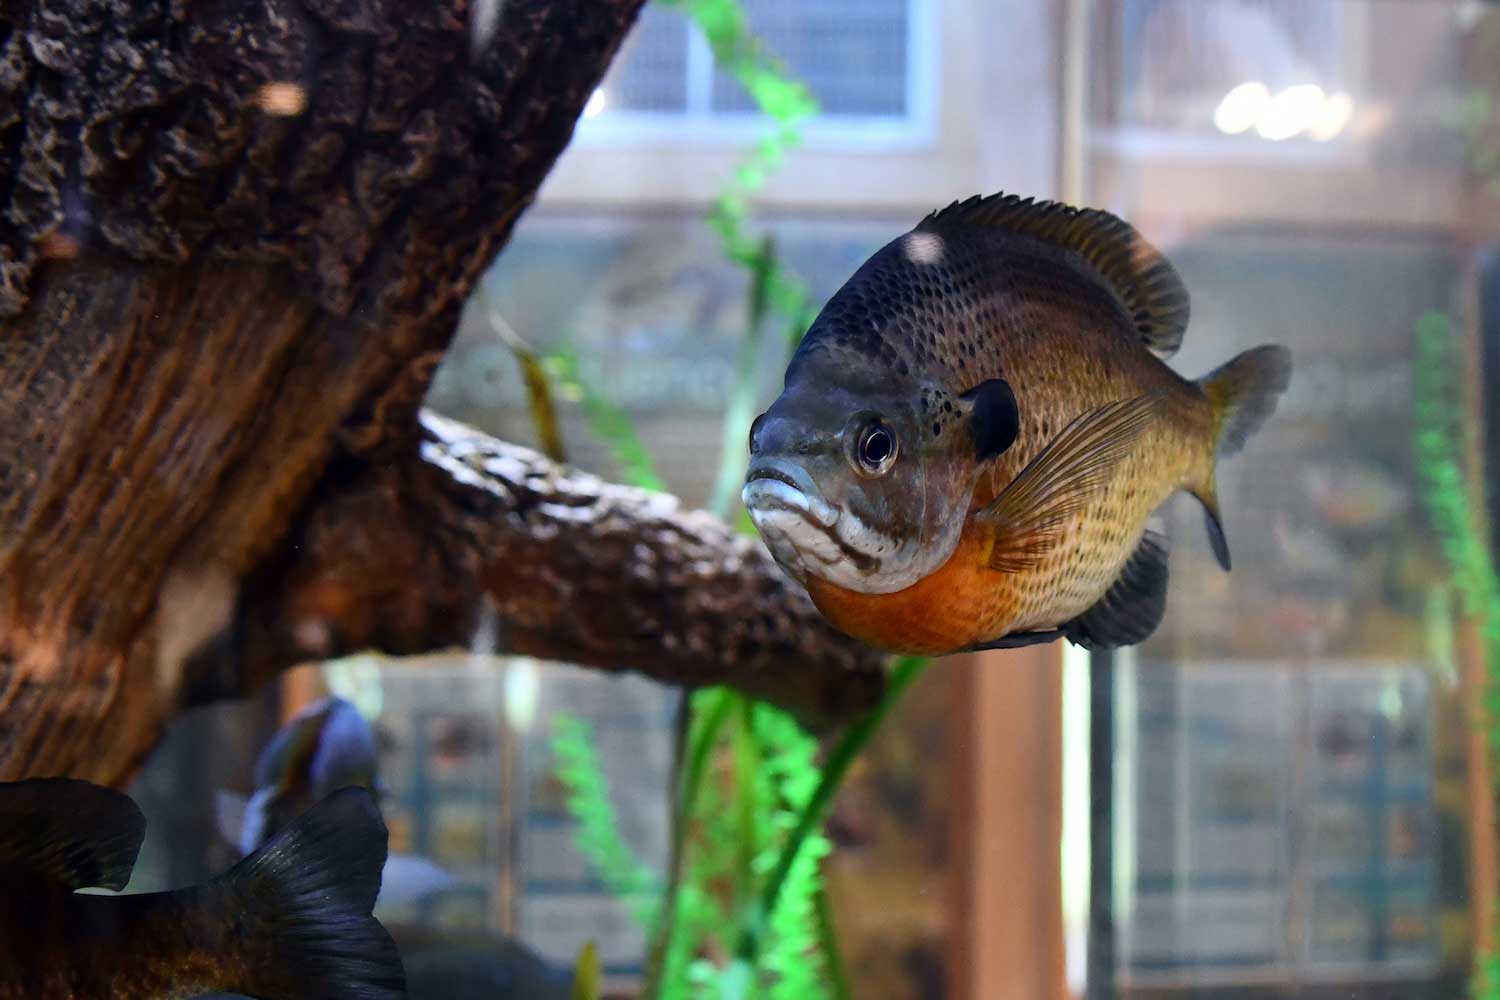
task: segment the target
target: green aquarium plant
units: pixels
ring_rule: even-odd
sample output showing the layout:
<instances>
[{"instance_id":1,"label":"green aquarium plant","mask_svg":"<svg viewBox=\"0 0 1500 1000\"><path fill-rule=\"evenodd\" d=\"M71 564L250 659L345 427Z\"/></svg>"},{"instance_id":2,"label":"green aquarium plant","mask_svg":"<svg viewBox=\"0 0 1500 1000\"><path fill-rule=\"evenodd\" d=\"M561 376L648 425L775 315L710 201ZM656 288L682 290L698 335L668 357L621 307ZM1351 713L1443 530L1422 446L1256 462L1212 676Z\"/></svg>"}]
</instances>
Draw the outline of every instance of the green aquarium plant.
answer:
<instances>
[{"instance_id":1,"label":"green aquarium plant","mask_svg":"<svg viewBox=\"0 0 1500 1000\"><path fill-rule=\"evenodd\" d=\"M647 997L750 996L789 998L848 997L818 863L830 847L818 829L835 789L879 719L872 716L853 728L820 768L817 743L781 711L722 688L693 694L685 709L674 797L670 869L662 879L646 870L620 836L604 777L585 724L567 715L556 718L554 744L559 778L568 790L568 806L578 825L578 846L598 876L652 935ZM576 394L595 432L605 441L629 482L652 489L659 485L650 457L623 413L609 406L575 368L563 369L565 396ZM763 283L771 267L759 265L752 286L749 328L765 327ZM753 352L742 351L731 403L753 392ZM726 445L721 461L743 475L743 456ZM886 708L904 685L893 684Z\"/></svg>"},{"instance_id":2,"label":"green aquarium plant","mask_svg":"<svg viewBox=\"0 0 1500 1000\"><path fill-rule=\"evenodd\" d=\"M623 902L638 922L649 927L657 918L660 889L660 879L637 859L632 851L619 835L619 826L593 740L585 723L571 715L559 715L554 720L553 754L557 762L554 770L567 791L567 807L577 826L576 843L598 876L615 896Z\"/></svg>"},{"instance_id":3,"label":"green aquarium plant","mask_svg":"<svg viewBox=\"0 0 1500 1000\"><path fill-rule=\"evenodd\" d=\"M820 830L833 799L852 763L926 662L904 659L895 668L883 702L848 728L823 757L817 742L782 711L726 689L701 690L686 699L679 728L669 871L649 872L621 837L602 771L585 723L565 715L555 719L554 747L570 810L578 825L577 844L599 877L650 933L647 982L641 995L652 1000L767 997L773 1000L843 1000L851 996L820 868L831 846ZM819 110L808 89L788 76L753 35L738 0L659 0L688 14L708 40L718 63L736 76L771 122L770 131L733 174L708 216L726 257L747 271L750 281L748 312L725 416L719 468L709 508L721 517L732 517L746 463L743 445L756 404L759 356L767 331L779 326L788 356L814 317L807 287L781 263L772 238L751 231L749 202L800 138L800 124ZM580 404L592 431L604 441L626 481L651 490L665 488L628 417L586 380L571 352L561 350L544 359L547 372L560 396Z\"/></svg>"},{"instance_id":4,"label":"green aquarium plant","mask_svg":"<svg viewBox=\"0 0 1500 1000\"><path fill-rule=\"evenodd\" d=\"M601 989L602 972L597 947L593 941L588 941L582 948L575 964L571 1000L600 1000L602 994Z\"/></svg>"},{"instance_id":5,"label":"green aquarium plant","mask_svg":"<svg viewBox=\"0 0 1500 1000\"><path fill-rule=\"evenodd\" d=\"M1451 586L1463 614L1481 623L1486 674L1478 720L1487 737L1493 773L1500 774L1500 580L1475 504L1483 489L1472 480L1465 457L1471 448L1472 425L1463 417L1460 400L1464 398L1459 376L1458 337L1450 316L1434 309L1419 319L1415 333L1414 396L1415 459L1422 497L1450 570ZM1500 1000L1500 955L1486 951L1476 954L1470 991L1475 1000ZM1495 850L1495 844L1473 844L1471 850Z\"/></svg>"},{"instance_id":6,"label":"green aquarium plant","mask_svg":"<svg viewBox=\"0 0 1500 1000\"><path fill-rule=\"evenodd\" d=\"M1484 530L1483 485L1467 458L1475 446L1473 421L1465 419L1461 331L1449 313L1435 309L1424 314L1417 323L1414 340L1414 401L1415 458L1423 499L1450 573L1450 589L1461 613L1480 624L1485 673L1480 706L1474 717L1487 739L1492 777L1500 777L1500 583L1489 538ZM1467 41L1469 94L1448 113L1465 143L1469 180L1500 194L1500 116L1494 96L1500 88L1500 18L1491 13L1476 18ZM1500 955L1492 946L1476 951L1469 992L1477 1000L1500 1000ZM1494 843L1472 843L1470 851L1496 851Z\"/></svg>"},{"instance_id":7,"label":"green aquarium plant","mask_svg":"<svg viewBox=\"0 0 1500 1000\"><path fill-rule=\"evenodd\" d=\"M707 39L717 64L732 74L751 96L771 124L770 130L737 168L709 212L709 223L720 237L726 257L752 272L763 259L764 247L748 226L751 200L783 162L788 151L801 142L801 125L820 111L818 103L806 86L791 77L749 28L748 20L739 0L657 0L688 15ZM787 341L794 346L812 320L812 303L805 284L787 269L772 265L766 276L766 295L771 306L784 318Z\"/></svg>"}]
</instances>

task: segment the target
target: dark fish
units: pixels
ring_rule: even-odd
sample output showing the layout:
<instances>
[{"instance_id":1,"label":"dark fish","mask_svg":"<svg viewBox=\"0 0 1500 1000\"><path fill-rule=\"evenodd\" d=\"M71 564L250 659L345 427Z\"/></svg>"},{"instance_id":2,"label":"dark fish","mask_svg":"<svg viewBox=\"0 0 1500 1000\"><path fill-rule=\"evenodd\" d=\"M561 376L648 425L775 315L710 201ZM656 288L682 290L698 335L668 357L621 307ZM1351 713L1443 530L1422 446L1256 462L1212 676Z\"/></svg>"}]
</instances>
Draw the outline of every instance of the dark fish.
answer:
<instances>
[{"instance_id":1,"label":"dark fish","mask_svg":"<svg viewBox=\"0 0 1500 1000\"><path fill-rule=\"evenodd\" d=\"M1152 633L1164 614L1167 573L1165 540L1145 528L1148 517L1170 495L1185 488L1203 503L1215 556L1229 568L1215 490L1215 463L1239 450L1269 416L1290 378L1290 355L1277 345L1251 349L1198 381L1184 380L1162 362L1181 342L1189 316L1188 295L1171 264L1125 223L1108 213L997 195L953 204L877 252L833 297L814 323L787 369L783 393L752 427L744 502L776 560L805 587L826 618L848 634L886 650L932 654L1067 638L1091 648L1133 644Z\"/></svg>"},{"instance_id":2,"label":"dark fish","mask_svg":"<svg viewBox=\"0 0 1500 1000\"><path fill-rule=\"evenodd\" d=\"M518 941L492 931L416 925L392 925L390 929L406 963L410 1000L568 1000L572 996L574 974L543 959Z\"/></svg>"},{"instance_id":3,"label":"dark fish","mask_svg":"<svg viewBox=\"0 0 1500 1000\"><path fill-rule=\"evenodd\" d=\"M238 845L241 854L249 854L333 791L353 785L381 793L375 732L353 704L336 697L326 697L305 707L276 732L258 759L255 771L256 789L248 800L229 791L219 791L216 804L218 832L229 842ZM426 857L391 852L386 859L378 898L382 907L396 906L460 884L456 877Z\"/></svg>"},{"instance_id":4,"label":"dark fish","mask_svg":"<svg viewBox=\"0 0 1500 1000\"><path fill-rule=\"evenodd\" d=\"M402 966L392 939L371 915L386 851L386 831L370 793L358 788L336 792L216 880L171 892L124 895L80 894L74 890L97 887L120 891L127 883L144 835L144 817L128 796L81 781L48 777L0 785L0 997L4 1000L164 1000L223 990L271 1000L338 997L354 1000L395 1000L406 996Z\"/></svg>"},{"instance_id":5,"label":"dark fish","mask_svg":"<svg viewBox=\"0 0 1500 1000\"><path fill-rule=\"evenodd\" d=\"M275 733L257 760L254 776L255 790L248 802L243 804L227 793L221 793L218 805L221 833L229 821L236 821L237 832L230 837L246 855L336 789L352 786L376 789L377 758L373 730L351 703L336 697L326 697L305 707Z\"/></svg>"}]
</instances>

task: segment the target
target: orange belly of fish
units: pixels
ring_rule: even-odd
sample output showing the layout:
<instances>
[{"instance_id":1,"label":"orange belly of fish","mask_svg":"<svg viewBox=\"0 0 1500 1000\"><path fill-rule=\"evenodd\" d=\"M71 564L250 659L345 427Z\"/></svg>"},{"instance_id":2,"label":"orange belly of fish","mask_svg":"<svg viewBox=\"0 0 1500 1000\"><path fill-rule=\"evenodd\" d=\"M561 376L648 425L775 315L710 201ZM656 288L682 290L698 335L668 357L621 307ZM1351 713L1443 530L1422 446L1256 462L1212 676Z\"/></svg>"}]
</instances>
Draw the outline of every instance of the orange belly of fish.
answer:
<instances>
[{"instance_id":1,"label":"orange belly of fish","mask_svg":"<svg viewBox=\"0 0 1500 1000\"><path fill-rule=\"evenodd\" d=\"M1014 579L985 566L988 542L980 533L967 527L950 559L940 569L907 588L893 593L872 594L853 591L811 577L807 589L818 609L836 628L867 644L892 652L931 655L940 655L959 651L1005 633L1020 604Z\"/></svg>"}]
</instances>

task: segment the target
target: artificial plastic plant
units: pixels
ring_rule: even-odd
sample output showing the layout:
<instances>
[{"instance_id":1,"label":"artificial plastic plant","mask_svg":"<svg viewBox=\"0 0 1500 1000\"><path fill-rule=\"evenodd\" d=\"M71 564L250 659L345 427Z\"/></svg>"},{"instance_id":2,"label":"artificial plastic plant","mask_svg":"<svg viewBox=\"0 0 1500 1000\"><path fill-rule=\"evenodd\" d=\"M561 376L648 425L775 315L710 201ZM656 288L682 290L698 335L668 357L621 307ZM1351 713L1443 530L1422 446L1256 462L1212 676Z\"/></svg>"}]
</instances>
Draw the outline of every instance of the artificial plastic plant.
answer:
<instances>
[{"instance_id":1,"label":"artificial plastic plant","mask_svg":"<svg viewBox=\"0 0 1500 1000\"><path fill-rule=\"evenodd\" d=\"M927 661L908 657L897 664L883 702L844 732L819 766L817 742L781 711L723 688L696 692L685 703L679 734L671 858L659 907L652 899L660 882L620 839L606 785L585 726L574 718L559 718L554 746L579 830L578 846L604 882L652 933L644 999L767 996L776 1000L846 999L849 994L819 865L831 847L821 832L822 821L849 767ZM735 173L709 214L727 257L751 273L749 316L737 359L735 384L726 413L721 459L709 509L728 518L744 471L743 447L756 397L756 365L763 332L773 314L784 324L786 353L790 355L813 318L806 286L780 264L771 239L755 237L748 225L749 201L800 138L800 124L818 110L807 88L788 77L752 35L738 0L660 0L687 13L706 35L717 62L735 75L772 122L772 129ZM586 383L569 353L548 358L549 373L583 406L591 427L609 445L628 480L649 489L663 486L627 416Z\"/></svg>"}]
</instances>

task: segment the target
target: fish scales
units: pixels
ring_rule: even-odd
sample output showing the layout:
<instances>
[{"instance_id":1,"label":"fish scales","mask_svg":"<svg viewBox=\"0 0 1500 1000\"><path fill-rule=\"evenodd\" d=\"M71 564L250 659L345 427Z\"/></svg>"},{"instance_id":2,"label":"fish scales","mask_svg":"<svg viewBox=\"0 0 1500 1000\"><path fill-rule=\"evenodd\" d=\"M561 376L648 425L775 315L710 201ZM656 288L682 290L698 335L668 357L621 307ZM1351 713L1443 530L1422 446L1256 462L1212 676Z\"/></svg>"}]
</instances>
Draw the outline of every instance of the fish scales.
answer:
<instances>
[{"instance_id":1,"label":"fish scales","mask_svg":"<svg viewBox=\"0 0 1500 1000\"><path fill-rule=\"evenodd\" d=\"M1225 562L1212 475L1225 438L1240 441L1267 416L1289 375L1289 359L1280 347L1248 352L1202 383L1181 378L1159 358L1177 345L1187 318L1187 294L1164 258L1113 216L999 197L952 206L881 249L831 298L788 368L785 390L752 431L746 504L775 555L836 626L883 649L927 653L951 652L1026 633L1056 632L1076 622L1079 641L1138 633L1161 594L1114 594L1113 586L1165 588L1165 572L1125 573L1142 546L1147 518L1172 493L1187 488L1205 502L1220 559ZM851 457L871 439L878 454Z\"/></svg>"},{"instance_id":2,"label":"fish scales","mask_svg":"<svg viewBox=\"0 0 1500 1000\"><path fill-rule=\"evenodd\" d=\"M0 783L0 1000L167 1000L226 990L272 1000L345 995L366 1000L400 1000L406 996L401 962L391 938L371 915L388 837L369 791L348 787L330 795L218 879L169 892L114 895L76 892L84 888L124 889L144 835L144 819L128 796L68 778Z\"/></svg>"},{"instance_id":3,"label":"fish scales","mask_svg":"<svg viewBox=\"0 0 1500 1000\"><path fill-rule=\"evenodd\" d=\"M197 996L227 982L248 981L247 968L233 922L216 917L211 909L200 910L196 893L190 890L182 895L159 893L122 896L79 896L34 882L26 892L17 892L15 880L6 880L12 905L0 906L0 926L6 927L8 940L29 940L33 945L6 957L6 972L0 975L0 1000L43 997L109 997L124 1000L150 1000ZM67 953L67 961L58 961L59 952Z\"/></svg>"}]
</instances>

